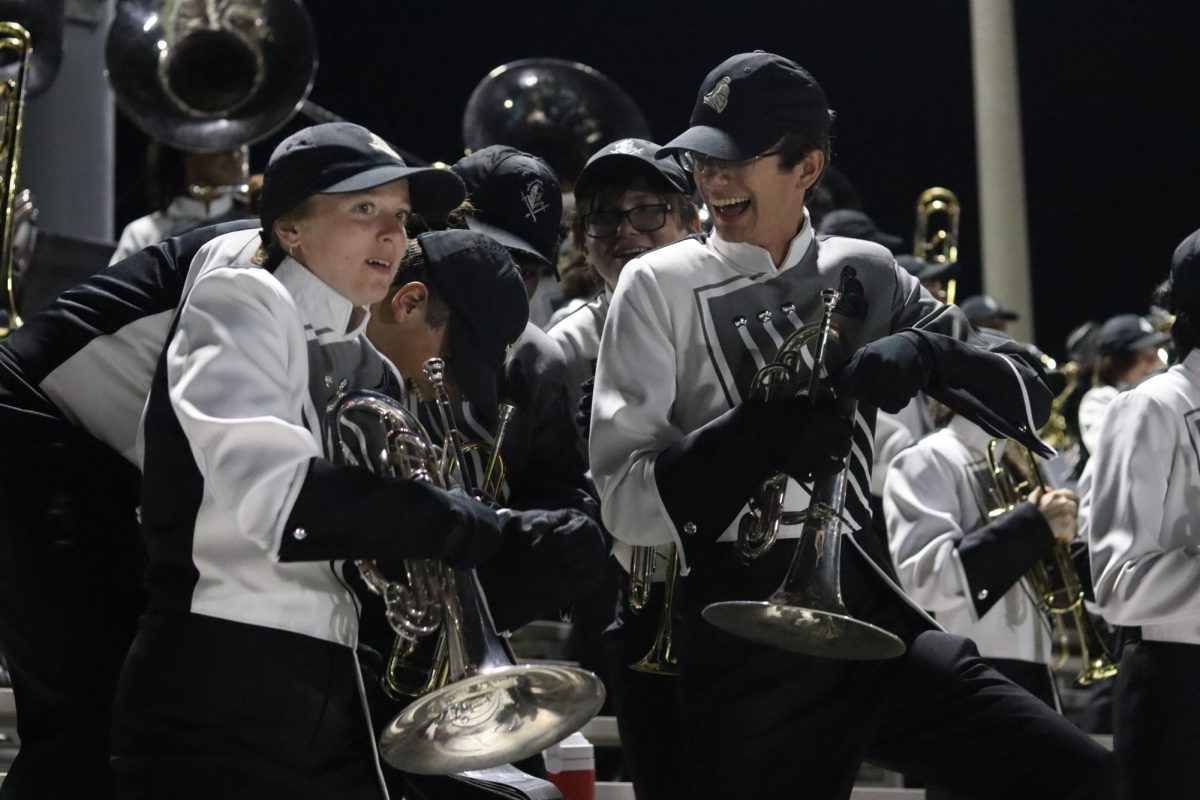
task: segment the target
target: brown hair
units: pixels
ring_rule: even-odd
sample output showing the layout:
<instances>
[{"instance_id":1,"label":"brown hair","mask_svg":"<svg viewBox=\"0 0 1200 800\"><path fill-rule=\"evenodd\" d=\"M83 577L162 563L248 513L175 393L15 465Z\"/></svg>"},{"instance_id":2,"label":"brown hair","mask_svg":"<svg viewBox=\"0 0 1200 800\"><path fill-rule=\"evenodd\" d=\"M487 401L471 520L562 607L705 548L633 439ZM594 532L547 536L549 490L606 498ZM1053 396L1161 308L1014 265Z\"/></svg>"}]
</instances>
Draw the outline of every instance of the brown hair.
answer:
<instances>
[{"instance_id":1,"label":"brown hair","mask_svg":"<svg viewBox=\"0 0 1200 800\"><path fill-rule=\"evenodd\" d=\"M263 229L261 235L262 243L252 258L251 262L269 269L275 269L289 253L284 246L280 243L273 230ZM311 205L314 195L310 195L295 208L277 219L275 225L293 222L307 218L312 212Z\"/></svg>"}]
</instances>

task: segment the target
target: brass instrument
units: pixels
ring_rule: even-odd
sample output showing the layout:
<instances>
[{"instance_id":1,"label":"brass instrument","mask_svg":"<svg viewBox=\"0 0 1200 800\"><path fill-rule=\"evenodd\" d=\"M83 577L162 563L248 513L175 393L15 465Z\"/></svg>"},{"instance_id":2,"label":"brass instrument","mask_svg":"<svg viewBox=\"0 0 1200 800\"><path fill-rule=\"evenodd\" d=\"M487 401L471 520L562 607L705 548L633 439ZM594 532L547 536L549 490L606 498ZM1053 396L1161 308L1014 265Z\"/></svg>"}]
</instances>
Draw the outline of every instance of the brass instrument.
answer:
<instances>
[{"instance_id":1,"label":"brass instrument","mask_svg":"<svg viewBox=\"0 0 1200 800\"><path fill-rule=\"evenodd\" d=\"M633 546L631 549L628 588L628 601L630 608L635 614L640 613L649 600L655 574L657 570L657 548L653 546Z\"/></svg>"},{"instance_id":2,"label":"brass instrument","mask_svg":"<svg viewBox=\"0 0 1200 800\"><path fill-rule=\"evenodd\" d=\"M316 37L309 17L298 0L121 0L106 40L106 69L118 106L147 136L182 151L201 153L226 151L259 141L282 127L300 108L312 85L316 68Z\"/></svg>"},{"instance_id":3,"label":"brass instrument","mask_svg":"<svg viewBox=\"0 0 1200 800\"><path fill-rule=\"evenodd\" d=\"M1050 414L1045 424L1038 432L1038 437L1048 445L1057 451L1062 452L1069 449L1077 443L1076 438L1071 431L1063 409L1078 385L1079 365L1073 361L1060 365L1052 358L1044 354L1040 354L1044 368L1049 372L1057 372L1065 378L1065 386L1052 398Z\"/></svg>"},{"instance_id":4,"label":"brass instrument","mask_svg":"<svg viewBox=\"0 0 1200 800\"><path fill-rule=\"evenodd\" d=\"M465 456L476 451L487 451L485 471L479 487L469 489L478 500L495 506L501 499L500 491L503 484L504 470L500 449L516 406L503 402L499 407L499 422L493 446L477 442L463 443L455 424L448 394L445 388L445 362L439 358L430 358L423 366L423 371L432 383L435 403L445 435L437 468L441 474L452 476L454 484L464 488L471 485L470 473L465 463ZM418 657L418 641L412 637L397 636L383 674L382 686L386 694L394 700L405 700L422 696L445 686L450 682L450 663L444 628L439 634L431 652L423 659Z\"/></svg>"},{"instance_id":5,"label":"brass instrument","mask_svg":"<svg viewBox=\"0 0 1200 800\"><path fill-rule=\"evenodd\" d=\"M496 144L508 145L542 158L554 169L567 190L589 157L606 144L622 138L652 138L644 114L629 94L609 78L586 64L555 58L529 58L503 64L490 71L473 90L465 106L462 125L464 145L468 153Z\"/></svg>"},{"instance_id":6,"label":"brass instrument","mask_svg":"<svg viewBox=\"0 0 1200 800\"><path fill-rule=\"evenodd\" d=\"M748 563L764 554L774 545L781 525L793 525L801 523L803 515L785 512L783 506L788 479L787 474L779 473L764 481L749 501L749 511L740 518L736 546L736 551L743 562ZM797 395L804 388L802 364L805 350L815 339L819 341L823 328L823 322L806 324L791 333L779 348L774 359L755 373L748 392L751 399L764 401ZM833 340L838 340L838 332L830 325L824 335ZM815 360L811 375L818 375L820 370Z\"/></svg>"},{"instance_id":7,"label":"brass instrument","mask_svg":"<svg viewBox=\"0 0 1200 800\"><path fill-rule=\"evenodd\" d=\"M0 340L24 324L16 306L14 286L14 253L13 240L18 199L18 180L24 112L32 44L29 32L21 25L14 22L0 22L0 53L5 54L5 61L16 61L13 77L4 76L0 81L0 111L3 115L0 133L0 158L3 162L0 177L3 204L0 208L2 229L0 244L0 312L7 312L7 320L0 323Z\"/></svg>"},{"instance_id":8,"label":"brass instrument","mask_svg":"<svg viewBox=\"0 0 1200 800\"><path fill-rule=\"evenodd\" d=\"M914 234L914 255L928 262L939 264L958 264L958 237L961 206L955 193L943 187L931 187L921 193L916 202L916 226ZM946 304L954 304L956 290L956 273L952 272L946 283Z\"/></svg>"},{"instance_id":9,"label":"brass instrument","mask_svg":"<svg viewBox=\"0 0 1200 800\"><path fill-rule=\"evenodd\" d=\"M673 650L672 617L675 593L679 576L679 554L676 548L672 547L664 589L663 604L654 642L649 650L639 661L629 667L638 672L666 676L675 676L679 675L678 662ZM655 547L639 547L634 550L642 549L650 551L652 558L657 558L657 553Z\"/></svg>"},{"instance_id":10,"label":"brass instrument","mask_svg":"<svg viewBox=\"0 0 1200 800\"><path fill-rule=\"evenodd\" d=\"M387 726L379 742L382 758L397 769L418 774L443 774L491 767L529 757L576 730L600 709L604 695L603 685L592 673L573 667L516 665L498 635L474 571L454 570L437 561L406 562L406 572L415 573L416 583L406 587L383 577L372 562L356 561L369 587L383 580L381 591L388 606L388 619L399 636L425 635L436 616L445 634L449 676L454 682L413 702ZM356 391L334 399L327 429L329 453L338 462L362 465L382 475L432 481L441 486L454 486L454 479L443 469L446 463L415 416L385 395Z\"/></svg>"},{"instance_id":11,"label":"brass instrument","mask_svg":"<svg viewBox=\"0 0 1200 800\"><path fill-rule=\"evenodd\" d=\"M894 658L904 653L905 645L898 637L881 628L853 617L843 603L840 588L841 527L849 474L848 457L838 474L814 482L809 508L796 521L803 525L788 572L780 588L765 601L732 601L709 604L702 612L705 619L724 631L758 642L794 652L831 658L867 660ZM842 293L828 288L821 293L825 308L816 336L816 350L808 383L809 402L815 404L822 370L826 364L832 329L832 318ZM845 399L842 409L853 419L856 403ZM768 519L765 531L778 530Z\"/></svg>"},{"instance_id":12,"label":"brass instrument","mask_svg":"<svg viewBox=\"0 0 1200 800\"><path fill-rule=\"evenodd\" d=\"M1084 591L1081 580L1072 560L1068 544L1056 539L1052 551L1037 562L1025 576L1040 607L1053 618L1055 625L1061 629L1065 615L1071 615L1079 638L1082 666L1074 681L1076 686L1083 687L1116 675L1118 666L1084 607ZM1027 476L1016 476L996 454L1000 440L994 439L989 442L986 454L989 481L982 486L981 502L988 519L994 519L1007 513L1029 496L1035 488L1044 487L1037 458L1029 449L1018 445L1025 455Z\"/></svg>"}]
</instances>

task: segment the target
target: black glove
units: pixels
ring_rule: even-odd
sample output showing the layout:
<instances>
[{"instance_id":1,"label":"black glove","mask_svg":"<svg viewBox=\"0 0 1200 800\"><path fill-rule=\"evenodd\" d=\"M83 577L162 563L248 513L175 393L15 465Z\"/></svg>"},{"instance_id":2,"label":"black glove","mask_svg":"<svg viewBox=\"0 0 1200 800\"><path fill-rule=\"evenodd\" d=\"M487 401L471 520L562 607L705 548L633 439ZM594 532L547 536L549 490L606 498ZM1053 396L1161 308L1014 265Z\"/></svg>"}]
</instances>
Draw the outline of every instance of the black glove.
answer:
<instances>
[{"instance_id":1,"label":"black glove","mask_svg":"<svg viewBox=\"0 0 1200 800\"><path fill-rule=\"evenodd\" d=\"M503 531L500 526L499 515L488 506L478 501L462 489L454 489L447 493L451 501L450 506L455 521L447 531L441 552L436 556L452 567L460 569L470 569L484 562L496 553L501 547Z\"/></svg>"},{"instance_id":2,"label":"black glove","mask_svg":"<svg viewBox=\"0 0 1200 800\"><path fill-rule=\"evenodd\" d=\"M580 429L585 440L590 436L590 421L595 384L595 378L591 377L582 383L580 387L582 392L577 412L574 419Z\"/></svg>"},{"instance_id":3,"label":"black glove","mask_svg":"<svg viewBox=\"0 0 1200 800\"><path fill-rule=\"evenodd\" d=\"M477 571L498 630L509 630L573 604L593 590L604 577L611 539L601 525L586 513L572 509L557 510L501 511L503 545L495 557L480 565Z\"/></svg>"},{"instance_id":4,"label":"black glove","mask_svg":"<svg viewBox=\"0 0 1200 800\"><path fill-rule=\"evenodd\" d=\"M767 444L778 450L773 459L777 469L802 483L832 475L841 469L852 445L853 424L832 397L822 396L811 406L806 397L784 402L793 406L785 413L776 412L781 417L770 426L776 435L767 432Z\"/></svg>"},{"instance_id":5,"label":"black glove","mask_svg":"<svg viewBox=\"0 0 1200 800\"><path fill-rule=\"evenodd\" d=\"M899 412L928 383L931 357L926 353L923 341L913 332L903 331L876 340L858 349L832 376L832 386L837 395L843 397L855 397L889 413Z\"/></svg>"},{"instance_id":6,"label":"black glove","mask_svg":"<svg viewBox=\"0 0 1200 800\"><path fill-rule=\"evenodd\" d=\"M823 475L837 469L850 446L850 423L834 413L831 406L823 402L812 408L805 396L767 402L749 401L729 411L662 451L655 460L655 476L660 498L678 529L687 533L689 522L709 541L725 530L762 481L779 472L784 472L801 481L814 474Z\"/></svg>"}]
</instances>

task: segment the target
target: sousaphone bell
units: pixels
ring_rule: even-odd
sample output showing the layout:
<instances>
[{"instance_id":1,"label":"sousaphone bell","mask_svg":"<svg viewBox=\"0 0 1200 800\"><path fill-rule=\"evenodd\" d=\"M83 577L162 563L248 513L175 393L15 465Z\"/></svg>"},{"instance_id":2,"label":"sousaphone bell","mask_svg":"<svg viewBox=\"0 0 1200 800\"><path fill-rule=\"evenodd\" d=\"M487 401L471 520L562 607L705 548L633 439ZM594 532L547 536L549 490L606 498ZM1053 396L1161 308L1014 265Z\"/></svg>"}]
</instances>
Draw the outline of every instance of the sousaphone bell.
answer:
<instances>
[{"instance_id":1,"label":"sousaphone bell","mask_svg":"<svg viewBox=\"0 0 1200 800\"><path fill-rule=\"evenodd\" d=\"M106 41L107 72L118 106L150 137L177 149L197 153L226 151L262 140L279 129L299 110L312 85L317 65L315 36L310 19L298 0L121 0Z\"/></svg>"}]
</instances>

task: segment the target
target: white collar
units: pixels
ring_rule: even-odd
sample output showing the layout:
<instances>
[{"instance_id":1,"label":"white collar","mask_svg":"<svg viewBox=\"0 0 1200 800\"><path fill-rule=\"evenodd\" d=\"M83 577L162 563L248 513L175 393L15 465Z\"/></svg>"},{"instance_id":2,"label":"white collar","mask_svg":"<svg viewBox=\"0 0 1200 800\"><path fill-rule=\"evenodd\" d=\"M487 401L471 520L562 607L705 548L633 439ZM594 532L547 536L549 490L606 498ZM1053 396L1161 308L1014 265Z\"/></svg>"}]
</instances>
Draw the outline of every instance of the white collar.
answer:
<instances>
[{"instance_id":1,"label":"white collar","mask_svg":"<svg viewBox=\"0 0 1200 800\"><path fill-rule=\"evenodd\" d=\"M985 455L990 441L995 437L962 415L956 414L946 426L951 434L976 455ZM1002 455L1005 443L1002 438L997 450L997 457Z\"/></svg>"},{"instance_id":2,"label":"white collar","mask_svg":"<svg viewBox=\"0 0 1200 800\"><path fill-rule=\"evenodd\" d=\"M275 270L274 275L288 291L298 308L304 321L310 324L319 336L347 340L355 338L364 332L369 318L369 309L362 306L363 316L353 329L347 330L356 306L303 265L289 257L285 257Z\"/></svg>"},{"instance_id":3,"label":"white collar","mask_svg":"<svg viewBox=\"0 0 1200 800\"><path fill-rule=\"evenodd\" d=\"M165 210L165 215L172 218L205 220L222 216L232 210L234 201L231 195L224 195L216 197L208 204L186 195L179 195L172 200Z\"/></svg>"},{"instance_id":4,"label":"white collar","mask_svg":"<svg viewBox=\"0 0 1200 800\"><path fill-rule=\"evenodd\" d=\"M814 241L814 234L807 209L800 230L792 240L781 264L776 268L769 252L760 246L746 243L733 243L722 239L714 228L707 238L707 245L716 253L733 264L737 271L752 275L773 274L792 267L801 260Z\"/></svg>"}]
</instances>

